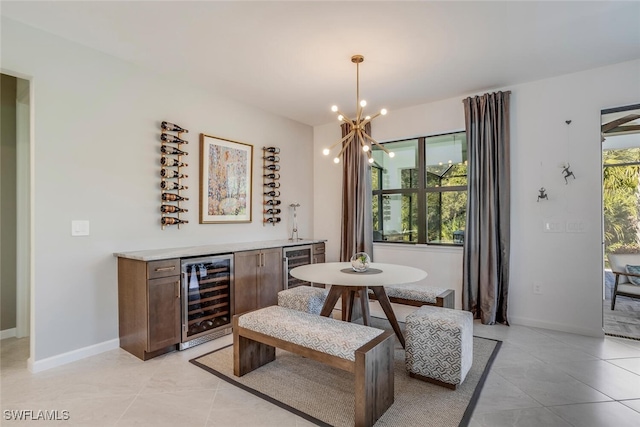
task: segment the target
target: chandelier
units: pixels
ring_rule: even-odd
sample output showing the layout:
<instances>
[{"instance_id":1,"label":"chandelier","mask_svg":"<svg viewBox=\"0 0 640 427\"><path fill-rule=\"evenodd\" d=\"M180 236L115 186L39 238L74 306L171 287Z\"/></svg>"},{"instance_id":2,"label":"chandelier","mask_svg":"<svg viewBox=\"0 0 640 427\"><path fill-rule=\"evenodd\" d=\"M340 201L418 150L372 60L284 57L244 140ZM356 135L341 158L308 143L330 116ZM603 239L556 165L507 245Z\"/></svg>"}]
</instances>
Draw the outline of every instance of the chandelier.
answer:
<instances>
[{"instance_id":1,"label":"chandelier","mask_svg":"<svg viewBox=\"0 0 640 427\"><path fill-rule=\"evenodd\" d=\"M353 55L351 61L356 64L357 83L356 88L356 116L354 120L350 119L338 109L337 105L331 106L332 111L338 113L338 121L351 125L349 133L330 147L323 150L323 155L329 155L332 149L341 143L341 150L333 160L336 164L340 162L340 157L345 150L347 146L353 142L360 145L362 151L366 153L368 158L368 163L373 163L374 160L371 154L371 149L374 144L381 149L391 157L394 157L394 153L390 152L369 135L365 131L365 126L378 116L387 114L387 110L383 108L378 113L373 116L363 116L363 110L367 103L365 100L360 100L359 87L359 64L364 61L363 55Z\"/></svg>"}]
</instances>

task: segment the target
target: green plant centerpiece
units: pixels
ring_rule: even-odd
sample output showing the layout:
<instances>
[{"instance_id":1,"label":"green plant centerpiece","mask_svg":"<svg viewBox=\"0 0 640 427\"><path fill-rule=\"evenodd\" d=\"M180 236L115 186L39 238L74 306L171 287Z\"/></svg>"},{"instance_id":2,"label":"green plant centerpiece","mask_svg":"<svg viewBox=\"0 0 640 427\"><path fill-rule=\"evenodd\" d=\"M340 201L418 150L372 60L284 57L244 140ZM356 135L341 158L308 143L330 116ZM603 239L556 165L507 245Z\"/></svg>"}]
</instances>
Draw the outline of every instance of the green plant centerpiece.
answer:
<instances>
[{"instance_id":1,"label":"green plant centerpiece","mask_svg":"<svg viewBox=\"0 0 640 427\"><path fill-rule=\"evenodd\" d=\"M368 270L371 262L370 258L368 254L364 252L356 252L351 258L351 265L353 270L357 272L364 272Z\"/></svg>"}]
</instances>

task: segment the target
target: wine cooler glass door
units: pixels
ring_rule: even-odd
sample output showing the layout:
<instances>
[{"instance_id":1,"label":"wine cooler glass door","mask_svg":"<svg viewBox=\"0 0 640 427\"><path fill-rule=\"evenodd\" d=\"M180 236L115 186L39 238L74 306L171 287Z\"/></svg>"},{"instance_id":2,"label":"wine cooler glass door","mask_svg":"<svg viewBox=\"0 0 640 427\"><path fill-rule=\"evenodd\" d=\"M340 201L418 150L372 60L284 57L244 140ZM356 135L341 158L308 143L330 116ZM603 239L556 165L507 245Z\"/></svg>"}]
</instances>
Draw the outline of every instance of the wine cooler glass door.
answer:
<instances>
[{"instance_id":1,"label":"wine cooler glass door","mask_svg":"<svg viewBox=\"0 0 640 427\"><path fill-rule=\"evenodd\" d=\"M182 260L183 316L182 341L188 341L226 326L230 326L231 313L232 256L220 256Z\"/></svg>"},{"instance_id":2,"label":"wine cooler glass door","mask_svg":"<svg viewBox=\"0 0 640 427\"><path fill-rule=\"evenodd\" d=\"M285 262L286 273L285 280L285 289L306 285L311 285L309 282L297 279L290 275L291 268L292 269L299 266L310 264L312 263L312 245L303 245L283 249L283 255Z\"/></svg>"}]
</instances>

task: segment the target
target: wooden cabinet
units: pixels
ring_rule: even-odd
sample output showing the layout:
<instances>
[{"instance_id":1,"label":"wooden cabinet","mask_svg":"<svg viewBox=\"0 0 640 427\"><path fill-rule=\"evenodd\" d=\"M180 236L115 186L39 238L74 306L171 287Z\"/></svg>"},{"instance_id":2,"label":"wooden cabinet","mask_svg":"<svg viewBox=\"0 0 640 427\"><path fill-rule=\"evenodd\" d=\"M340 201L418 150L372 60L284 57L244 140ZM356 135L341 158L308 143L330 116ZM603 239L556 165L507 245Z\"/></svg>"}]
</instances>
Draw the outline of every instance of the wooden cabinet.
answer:
<instances>
[{"instance_id":1,"label":"wooden cabinet","mask_svg":"<svg viewBox=\"0 0 640 427\"><path fill-rule=\"evenodd\" d=\"M144 360L175 349L181 338L180 276L180 259L175 259L147 262L124 258L118 258L118 290L120 347Z\"/></svg>"},{"instance_id":2,"label":"wooden cabinet","mask_svg":"<svg viewBox=\"0 0 640 427\"><path fill-rule=\"evenodd\" d=\"M238 252L234 252L234 314L240 314L255 309L277 304L277 293L283 289L282 248L268 249Z\"/></svg>"}]
</instances>

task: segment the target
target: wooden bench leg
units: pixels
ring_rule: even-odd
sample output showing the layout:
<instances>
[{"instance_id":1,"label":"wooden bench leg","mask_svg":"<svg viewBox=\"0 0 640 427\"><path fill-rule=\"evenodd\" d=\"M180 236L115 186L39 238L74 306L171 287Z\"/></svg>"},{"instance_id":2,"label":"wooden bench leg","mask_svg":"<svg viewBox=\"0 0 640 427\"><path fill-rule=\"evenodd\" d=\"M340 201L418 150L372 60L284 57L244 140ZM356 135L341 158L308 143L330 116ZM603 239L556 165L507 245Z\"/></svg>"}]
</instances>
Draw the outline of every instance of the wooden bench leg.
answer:
<instances>
[{"instance_id":1,"label":"wooden bench leg","mask_svg":"<svg viewBox=\"0 0 640 427\"><path fill-rule=\"evenodd\" d=\"M237 316L234 316L233 327L233 334L234 342L233 346L234 368L234 376L242 376L270 362L275 360L275 347L264 344L250 339L240 335L238 331L240 329L237 324Z\"/></svg>"},{"instance_id":2,"label":"wooden bench leg","mask_svg":"<svg viewBox=\"0 0 640 427\"><path fill-rule=\"evenodd\" d=\"M355 354L355 427L369 427L374 425L375 423L394 402L394 335L389 331L357 350Z\"/></svg>"}]
</instances>

